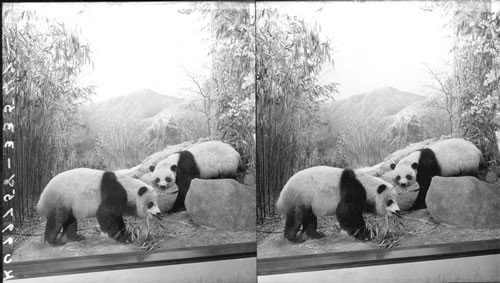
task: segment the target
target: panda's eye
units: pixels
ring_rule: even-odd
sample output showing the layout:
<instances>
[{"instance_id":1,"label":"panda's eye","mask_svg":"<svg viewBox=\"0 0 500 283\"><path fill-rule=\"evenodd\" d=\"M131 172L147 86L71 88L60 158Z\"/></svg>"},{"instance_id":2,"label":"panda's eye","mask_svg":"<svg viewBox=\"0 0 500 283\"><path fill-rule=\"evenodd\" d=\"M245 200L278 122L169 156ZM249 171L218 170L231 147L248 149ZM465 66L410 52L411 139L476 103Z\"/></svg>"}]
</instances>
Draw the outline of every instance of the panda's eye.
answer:
<instances>
[{"instance_id":1,"label":"panda's eye","mask_svg":"<svg viewBox=\"0 0 500 283\"><path fill-rule=\"evenodd\" d=\"M399 181L401 178L399 175L394 179L397 181Z\"/></svg>"},{"instance_id":2,"label":"panda's eye","mask_svg":"<svg viewBox=\"0 0 500 283\"><path fill-rule=\"evenodd\" d=\"M412 180L412 176L411 175L407 175L406 178L408 180Z\"/></svg>"},{"instance_id":3,"label":"panda's eye","mask_svg":"<svg viewBox=\"0 0 500 283\"><path fill-rule=\"evenodd\" d=\"M394 203L393 200L388 200L387 202L387 206L390 206Z\"/></svg>"},{"instance_id":4,"label":"panda's eye","mask_svg":"<svg viewBox=\"0 0 500 283\"><path fill-rule=\"evenodd\" d=\"M160 179L158 178L156 178L155 181L155 183L159 183Z\"/></svg>"},{"instance_id":5,"label":"panda's eye","mask_svg":"<svg viewBox=\"0 0 500 283\"><path fill-rule=\"evenodd\" d=\"M154 203L153 202L149 202L148 207L148 209L152 208L154 205Z\"/></svg>"},{"instance_id":6,"label":"panda's eye","mask_svg":"<svg viewBox=\"0 0 500 283\"><path fill-rule=\"evenodd\" d=\"M176 165L172 165L171 167L171 171L174 172L176 171L177 167Z\"/></svg>"}]
</instances>

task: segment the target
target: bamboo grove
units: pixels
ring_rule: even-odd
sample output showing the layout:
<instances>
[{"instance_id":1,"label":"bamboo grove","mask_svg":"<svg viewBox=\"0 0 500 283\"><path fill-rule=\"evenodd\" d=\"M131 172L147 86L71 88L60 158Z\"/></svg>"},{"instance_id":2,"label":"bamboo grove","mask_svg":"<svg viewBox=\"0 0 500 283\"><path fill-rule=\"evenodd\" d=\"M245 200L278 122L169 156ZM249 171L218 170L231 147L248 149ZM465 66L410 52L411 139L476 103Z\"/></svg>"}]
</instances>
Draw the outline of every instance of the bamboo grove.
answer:
<instances>
[{"instance_id":1,"label":"bamboo grove","mask_svg":"<svg viewBox=\"0 0 500 283\"><path fill-rule=\"evenodd\" d=\"M334 84L323 85L319 83L318 75L323 65L333 63L330 55L332 51L327 40L320 39L319 28L308 26L305 22L295 18L281 15L274 9L257 10L256 49L256 61L257 130L257 216L261 221L274 213L274 205L284 184L295 172L311 165L316 153L312 137L313 130L319 125L318 114L318 104L321 99L329 97L337 89Z\"/></svg>"},{"instance_id":2,"label":"bamboo grove","mask_svg":"<svg viewBox=\"0 0 500 283\"><path fill-rule=\"evenodd\" d=\"M88 46L80 42L77 34L67 29L64 25L43 20L31 12L15 13L7 6L3 8L2 23L2 85L3 99L15 105L11 121L3 121L13 123L15 127L14 136L4 136L4 141L8 139L15 142L11 164L15 174L16 196L12 204L14 208L14 222L19 223L26 217L32 215L39 195L53 174L71 166L71 149L67 146L73 129L79 126L75 117L78 103L83 101L93 93L93 87L77 87L76 77L85 66L91 66L89 50ZM6 159L3 158L3 175L6 176ZM3 207L4 212L11 207ZM6 156L5 147L2 156Z\"/></svg>"}]
</instances>

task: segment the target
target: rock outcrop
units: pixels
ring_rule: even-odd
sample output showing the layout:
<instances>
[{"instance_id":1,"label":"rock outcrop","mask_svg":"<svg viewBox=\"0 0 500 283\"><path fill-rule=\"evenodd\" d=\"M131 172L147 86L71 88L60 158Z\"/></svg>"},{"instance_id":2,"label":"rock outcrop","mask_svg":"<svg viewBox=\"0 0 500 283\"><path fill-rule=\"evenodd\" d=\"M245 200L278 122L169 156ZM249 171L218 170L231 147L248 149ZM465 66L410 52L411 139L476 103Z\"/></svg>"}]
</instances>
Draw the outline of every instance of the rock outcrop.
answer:
<instances>
[{"instance_id":1,"label":"rock outcrop","mask_svg":"<svg viewBox=\"0 0 500 283\"><path fill-rule=\"evenodd\" d=\"M474 228L485 228L500 227L500 186L483 182L473 177L438 177L433 178L428 192L426 198L427 207L434 219L438 222L455 225L459 227Z\"/></svg>"},{"instance_id":2,"label":"rock outcrop","mask_svg":"<svg viewBox=\"0 0 500 283\"><path fill-rule=\"evenodd\" d=\"M185 204L188 212L195 223L227 231L255 231L256 225L256 203L255 186L243 185L232 179L220 179L210 180L194 179L186 196Z\"/></svg>"}]
</instances>

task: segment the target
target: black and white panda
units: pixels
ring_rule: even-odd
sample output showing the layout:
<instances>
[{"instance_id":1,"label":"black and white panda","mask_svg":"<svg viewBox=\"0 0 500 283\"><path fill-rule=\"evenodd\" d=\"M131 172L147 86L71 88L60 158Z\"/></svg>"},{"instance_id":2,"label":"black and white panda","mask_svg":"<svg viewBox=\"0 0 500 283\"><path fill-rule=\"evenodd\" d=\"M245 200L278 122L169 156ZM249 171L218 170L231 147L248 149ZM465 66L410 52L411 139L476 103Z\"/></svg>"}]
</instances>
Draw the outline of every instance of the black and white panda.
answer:
<instances>
[{"instance_id":1,"label":"black and white panda","mask_svg":"<svg viewBox=\"0 0 500 283\"><path fill-rule=\"evenodd\" d=\"M137 179L123 175L115 175L115 173L85 168L78 168L60 173L51 179L41 194L37 207L38 213L46 217L45 241L53 245L61 245L67 241L79 241L85 238L81 235L77 235L77 219L96 217L103 232L107 233L110 238L114 238L120 242L130 242L130 235L126 234L123 216L130 216L147 217L152 216L159 217L158 197L152 187Z\"/></svg>"},{"instance_id":2,"label":"black and white panda","mask_svg":"<svg viewBox=\"0 0 500 283\"><path fill-rule=\"evenodd\" d=\"M484 162L481 151L472 143L463 139L457 138L453 138L437 142L426 148L415 151L400 160L394 169L394 180L400 187L404 188L410 186L416 181L419 186L419 193L413 205L410 210L426 208L425 198L430 185L431 181L434 176L441 176L445 177L454 176L473 176L477 177L480 167L484 166Z\"/></svg>"},{"instance_id":3,"label":"black and white panda","mask_svg":"<svg viewBox=\"0 0 500 283\"><path fill-rule=\"evenodd\" d=\"M175 202L170 212L175 212L185 210L185 198L191 183L191 179L198 178L204 179L231 178L236 179L237 175L242 169L242 165L239 153L228 144L220 141L207 141L193 146L186 150L176 153L170 155L165 159L159 162L156 166L149 167L152 172L151 179L159 188L164 190L176 184L178 188L178 194Z\"/></svg>"},{"instance_id":4,"label":"black and white panda","mask_svg":"<svg viewBox=\"0 0 500 283\"><path fill-rule=\"evenodd\" d=\"M286 239L292 242L302 242L306 240L302 237L298 238L297 233L302 225L301 237L304 233L311 238L321 238L325 234L317 232L317 217L335 214L342 229L359 239L367 239L362 212L373 212L383 215L389 212L397 213L399 209L396 199L396 191L392 185L379 178L367 174L357 173L350 169L344 169L325 166L316 166L298 172L289 179L282 190L276 205L279 212L286 216L286 220L284 234Z\"/></svg>"}]
</instances>

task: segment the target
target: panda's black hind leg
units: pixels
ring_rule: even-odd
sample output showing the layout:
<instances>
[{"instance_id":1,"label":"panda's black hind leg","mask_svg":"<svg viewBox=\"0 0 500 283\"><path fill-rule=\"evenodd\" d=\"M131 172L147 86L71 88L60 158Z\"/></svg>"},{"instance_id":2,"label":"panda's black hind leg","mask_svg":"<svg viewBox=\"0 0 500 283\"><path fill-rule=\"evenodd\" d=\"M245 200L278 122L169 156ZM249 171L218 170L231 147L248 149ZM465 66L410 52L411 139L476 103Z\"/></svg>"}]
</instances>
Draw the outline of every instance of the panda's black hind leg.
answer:
<instances>
[{"instance_id":1,"label":"panda's black hind leg","mask_svg":"<svg viewBox=\"0 0 500 283\"><path fill-rule=\"evenodd\" d=\"M302 206L297 206L287 211L286 216L286 220L285 224L284 235L286 239L293 243L300 243L305 241L304 239L296 237L299 230L303 220L304 214L307 209Z\"/></svg>"},{"instance_id":2,"label":"panda's black hind leg","mask_svg":"<svg viewBox=\"0 0 500 283\"><path fill-rule=\"evenodd\" d=\"M303 226L303 230L309 238L315 239L319 239L320 238L325 237L325 234L317 231L317 218L314 214L312 210L312 208L309 208L303 216L303 221L302 219Z\"/></svg>"},{"instance_id":3,"label":"panda's black hind leg","mask_svg":"<svg viewBox=\"0 0 500 283\"><path fill-rule=\"evenodd\" d=\"M85 239L86 238L82 235L77 234L77 219L71 214L70 214L67 221L66 222L63 226L63 230L62 234L69 240L67 241L80 241Z\"/></svg>"},{"instance_id":4,"label":"panda's black hind leg","mask_svg":"<svg viewBox=\"0 0 500 283\"><path fill-rule=\"evenodd\" d=\"M70 214L69 210L62 207L59 207L49 212L47 216L47 221L44 236L45 240L50 244L55 246L64 245L63 237L58 237L64 224L66 223L68 219Z\"/></svg>"}]
</instances>

